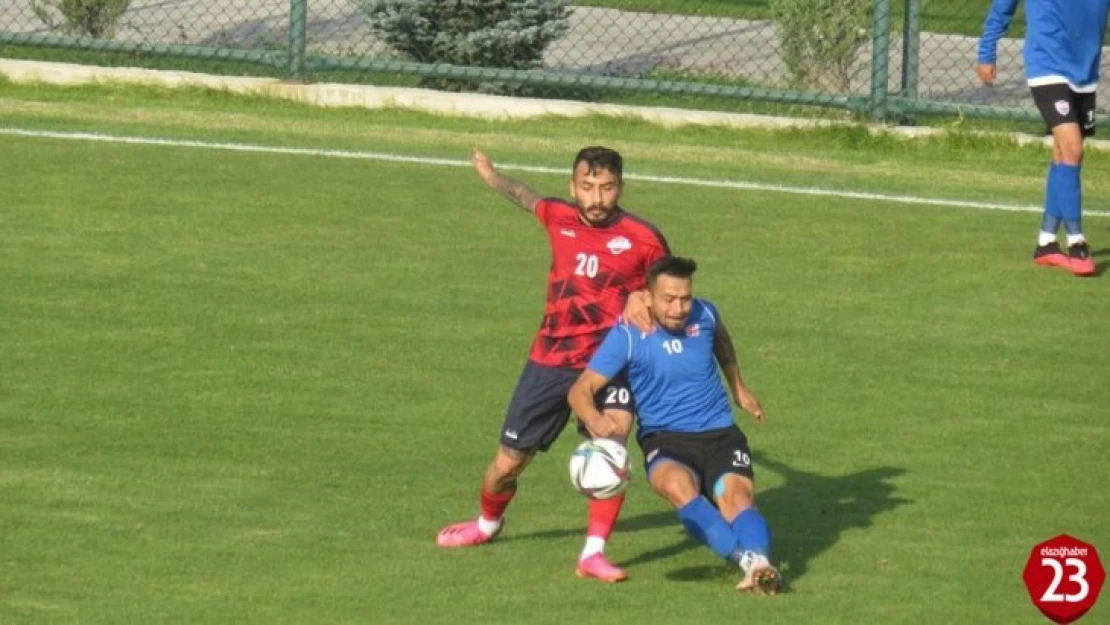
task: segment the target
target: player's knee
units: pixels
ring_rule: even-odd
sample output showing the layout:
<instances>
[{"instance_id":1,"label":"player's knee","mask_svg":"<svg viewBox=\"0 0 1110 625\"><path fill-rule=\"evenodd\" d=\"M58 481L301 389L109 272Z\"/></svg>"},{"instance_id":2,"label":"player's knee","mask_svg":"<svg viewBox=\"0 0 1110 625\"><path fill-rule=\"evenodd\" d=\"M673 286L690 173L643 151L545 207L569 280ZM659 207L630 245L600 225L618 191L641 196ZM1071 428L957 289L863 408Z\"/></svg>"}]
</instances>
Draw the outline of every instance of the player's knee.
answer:
<instances>
[{"instance_id":1,"label":"player's knee","mask_svg":"<svg viewBox=\"0 0 1110 625\"><path fill-rule=\"evenodd\" d=\"M495 471L499 480L504 481L515 480L521 476L525 468L525 464L520 462L501 462L496 464Z\"/></svg>"},{"instance_id":2,"label":"player's knee","mask_svg":"<svg viewBox=\"0 0 1110 625\"><path fill-rule=\"evenodd\" d=\"M1066 165L1077 166L1081 164L1083 157L1083 148L1081 143L1074 146L1062 146L1060 152L1060 162Z\"/></svg>"},{"instance_id":3,"label":"player's knee","mask_svg":"<svg viewBox=\"0 0 1110 625\"><path fill-rule=\"evenodd\" d=\"M721 503L727 503L727 507L739 511L754 505L754 486L750 479L737 474L727 474L720 477L713 486L714 499Z\"/></svg>"},{"instance_id":4,"label":"player's knee","mask_svg":"<svg viewBox=\"0 0 1110 625\"><path fill-rule=\"evenodd\" d=\"M695 478L686 469L669 462L649 473L649 480L654 490L667 500L676 508L680 508L694 499L699 495L699 487Z\"/></svg>"},{"instance_id":5,"label":"player's knee","mask_svg":"<svg viewBox=\"0 0 1110 625\"><path fill-rule=\"evenodd\" d=\"M490 472L495 479L499 482L507 482L516 479L522 474L530 459L533 452L526 452L512 449L502 446L499 449L490 468Z\"/></svg>"},{"instance_id":6,"label":"player's knee","mask_svg":"<svg viewBox=\"0 0 1110 625\"><path fill-rule=\"evenodd\" d=\"M1082 163L1083 153L1083 141L1082 136L1077 133L1071 133L1056 137L1054 148L1054 157L1057 162L1065 165L1076 166Z\"/></svg>"}]
</instances>

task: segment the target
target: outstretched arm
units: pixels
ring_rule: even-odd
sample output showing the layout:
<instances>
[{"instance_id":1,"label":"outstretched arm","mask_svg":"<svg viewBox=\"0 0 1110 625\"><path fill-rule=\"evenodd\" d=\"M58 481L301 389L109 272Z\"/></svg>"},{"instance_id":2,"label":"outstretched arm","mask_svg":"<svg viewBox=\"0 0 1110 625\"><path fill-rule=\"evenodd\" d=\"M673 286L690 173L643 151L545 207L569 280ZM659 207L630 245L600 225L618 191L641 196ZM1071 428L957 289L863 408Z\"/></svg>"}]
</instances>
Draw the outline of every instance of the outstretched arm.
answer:
<instances>
[{"instance_id":1,"label":"outstretched arm","mask_svg":"<svg viewBox=\"0 0 1110 625\"><path fill-rule=\"evenodd\" d=\"M526 211L535 212L536 204L543 198L522 183L516 181L506 177L496 171L490 158L478 148L474 148L472 160L476 172L486 185L495 190Z\"/></svg>"},{"instance_id":2,"label":"outstretched arm","mask_svg":"<svg viewBox=\"0 0 1110 625\"><path fill-rule=\"evenodd\" d=\"M975 68L981 82L986 85L993 84L996 72L997 50L998 41L1004 36L1010 25L1017 6L1018 0L993 0L984 21L983 32L979 42L977 60Z\"/></svg>"},{"instance_id":3,"label":"outstretched arm","mask_svg":"<svg viewBox=\"0 0 1110 625\"><path fill-rule=\"evenodd\" d=\"M591 369L585 369L568 393L568 402L573 411L595 437L602 438L608 438L622 433L618 425L614 420L597 409L595 402L595 396L609 383L609 378Z\"/></svg>"},{"instance_id":4,"label":"outstretched arm","mask_svg":"<svg viewBox=\"0 0 1110 625\"><path fill-rule=\"evenodd\" d=\"M746 386L743 381L734 346L730 335L723 323L718 318L714 339L714 354L720 367L724 373L734 402L746 411L752 414L758 424L763 424L767 418L758 399Z\"/></svg>"}]
</instances>

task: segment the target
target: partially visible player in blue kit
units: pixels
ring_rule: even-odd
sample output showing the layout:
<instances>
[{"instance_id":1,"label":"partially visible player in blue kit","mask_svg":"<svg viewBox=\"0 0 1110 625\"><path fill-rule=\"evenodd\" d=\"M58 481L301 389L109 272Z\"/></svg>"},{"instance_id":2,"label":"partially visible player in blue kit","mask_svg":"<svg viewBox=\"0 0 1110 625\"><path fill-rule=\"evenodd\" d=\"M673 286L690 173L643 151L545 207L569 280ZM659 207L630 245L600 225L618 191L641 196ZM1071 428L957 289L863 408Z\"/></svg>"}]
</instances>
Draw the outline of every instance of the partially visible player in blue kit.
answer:
<instances>
[{"instance_id":1,"label":"partially visible player in blue kit","mask_svg":"<svg viewBox=\"0 0 1110 625\"><path fill-rule=\"evenodd\" d=\"M1024 50L1026 76L1034 99L1054 138L1053 155L1047 178L1045 208L1033 261L1039 265L1066 267L1079 276L1093 275L1095 267L1081 224L1081 170L1084 138L1094 135L1096 99L1101 52L1106 28L1109 0L1026 0L1027 29ZM1019 0L993 0L985 21L982 37L979 42L976 72L985 85L993 84L996 74L997 44L1010 25ZM1057 232L1062 221L1067 235L1067 254L1057 244Z\"/></svg>"},{"instance_id":2,"label":"partially visible player in blue kit","mask_svg":"<svg viewBox=\"0 0 1110 625\"><path fill-rule=\"evenodd\" d=\"M618 423L596 409L593 397L623 371L632 390L638 425L637 439L644 454L648 479L654 490L671 503L688 532L720 556L738 565L744 573L737 590L774 595L780 587L779 571L770 563L770 538L767 523L755 507L752 464L747 439L735 423L726 390L717 369L723 371L735 402L762 423L766 417L758 399L744 385L731 338L712 302L692 297L692 276L697 267L693 260L668 256L654 262L648 270L647 279L654 329L647 333L620 322L607 335L568 394L568 403L594 436L605 438L622 432Z\"/></svg>"}]
</instances>

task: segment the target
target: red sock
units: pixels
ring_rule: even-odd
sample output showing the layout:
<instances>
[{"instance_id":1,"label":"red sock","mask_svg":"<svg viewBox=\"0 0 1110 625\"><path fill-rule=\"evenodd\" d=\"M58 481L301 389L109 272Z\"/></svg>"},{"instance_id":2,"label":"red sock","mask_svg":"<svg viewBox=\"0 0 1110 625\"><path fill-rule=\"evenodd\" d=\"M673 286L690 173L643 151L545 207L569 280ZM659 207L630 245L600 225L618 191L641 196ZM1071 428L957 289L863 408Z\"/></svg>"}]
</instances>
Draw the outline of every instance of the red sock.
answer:
<instances>
[{"instance_id":1,"label":"red sock","mask_svg":"<svg viewBox=\"0 0 1110 625\"><path fill-rule=\"evenodd\" d=\"M481 492L480 503L483 517L490 521L495 521L500 519L503 515L505 510L516 493L516 490L509 490L499 494L493 494L489 493L483 488Z\"/></svg>"},{"instance_id":2,"label":"red sock","mask_svg":"<svg viewBox=\"0 0 1110 625\"><path fill-rule=\"evenodd\" d=\"M589 500L587 533L587 537L599 537L607 541L616 523L626 496L622 494L612 498L601 500L593 499Z\"/></svg>"}]
</instances>

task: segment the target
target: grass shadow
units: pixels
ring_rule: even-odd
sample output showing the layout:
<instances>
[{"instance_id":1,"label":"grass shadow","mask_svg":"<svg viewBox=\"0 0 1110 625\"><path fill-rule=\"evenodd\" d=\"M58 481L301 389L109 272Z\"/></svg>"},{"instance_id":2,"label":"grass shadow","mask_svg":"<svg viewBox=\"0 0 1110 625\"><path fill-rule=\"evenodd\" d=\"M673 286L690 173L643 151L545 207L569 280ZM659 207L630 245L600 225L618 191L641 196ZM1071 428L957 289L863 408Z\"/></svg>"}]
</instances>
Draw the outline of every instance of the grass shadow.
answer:
<instances>
[{"instance_id":1,"label":"grass shadow","mask_svg":"<svg viewBox=\"0 0 1110 625\"><path fill-rule=\"evenodd\" d=\"M764 492L757 492L756 500L771 529L773 558L782 570L787 584L805 576L809 562L837 544L845 530L869 528L877 516L913 501L895 495L896 486L890 481L906 473L904 469L886 466L838 476L829 476L801 470L765 456L756 458L757 476L759 470L770 470L784 478L784 483ZM737 582L737 572L731 565L715 562L670 571L664 576L671 581L692 582L726 579ZM628 566L667 557L701 546L690 538L682 542L642 554L623 564Z\"/></svg>"},{"instance_id":2,"label":"grass shadow","mask_svg":"<svg viewBox=\"0 0 1110 625\"><path fill-rule=\"evenodd\" d=\"M615 533L621 533L647 530L676 525L677 521L674 511L661 511L659 512L647 513L627 518L622 517L618 520ZM585 524L571 528L565 528L546 530L500 537L499 542L505 542L517 540L538 540L555 539L585 535Z\"/></svg>"},{"instance_id":3,"label":"grass shadow","mask_svg":"<svg viewBox=\"0 0 1110 625\"><path fill-rule=\"evenodd\" d=\"M1110 267L1110 260L1104 260L1096 262L1094 276L1102 276ZM1110 248L1105 248L1098 250L1092 250L1091 255L1092 259L1110 258Z\"/></svg>"},{"instance_id":4,"label":"grass shadow","mask_svg":"<svg viewBox=\"0 0 1110 625\"><path fill-rule=\"evenodd\" d=\"M890 481L905 474L905 469L887 466L879 467L839 476L828 476L797 469L767 457L756 459L756 466L773 471L785 479L783 484L757 495L756 499L772 530L774 559L779 563L787 580L798 580L806 574L809 562L835 545L846 530L870 528L877 516L913 501L894 494L898 488Z\"/></svg>"},{"instance_id":5,"label":"grass shadow","mask_svg":"<svg viewBox=\"0 0 1110 625\"><path fill-rule=\"evenodd\" d=\"M890 481L906 473L902 468L884 466L837 476L829 476L802 470L764 456L758 456L755 462L757 470L772 471L784 479L783 483L764 492L757 491L756 500L772 531L773 558L782 569L788 583L805 576L810 561L837 544L845 530L869 528L877 516L913 501L895 495L896 486ZM668 580L685 582L727 579L736 581L737 573L734 567L716 560L706 548L707 564L669 571L664 575ZM674 511L666 510L620 519L615 531L619 533L668 528L677 532L682 531ZM683 534L678 542L644 552L617 564L627 568L672 557L692 549L705 549L701 544ZM556 539L582 535L585 528L577 526L572 528L547 530L503 537L502 541Z\"/></svg>"}]
</instances>

